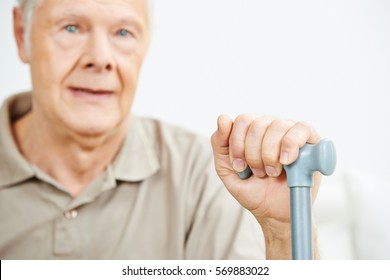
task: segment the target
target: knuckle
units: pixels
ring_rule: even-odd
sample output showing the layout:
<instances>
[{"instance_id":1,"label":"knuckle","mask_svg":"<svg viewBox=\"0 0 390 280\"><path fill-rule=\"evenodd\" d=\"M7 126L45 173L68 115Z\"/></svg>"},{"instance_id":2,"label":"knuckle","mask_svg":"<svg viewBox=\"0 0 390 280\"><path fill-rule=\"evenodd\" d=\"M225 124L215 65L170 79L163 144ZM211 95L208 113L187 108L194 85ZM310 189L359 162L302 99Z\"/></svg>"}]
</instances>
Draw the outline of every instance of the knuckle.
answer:
<instances>
[{"instance_id":1,"label":"knuckle","mask_svg":"<svg viewBox=\"0 0 390 280\"><path fill-rule=\"evenodd\" d=\"M261 159L257 158L254 158L246 157L246 161L248 165L252 168L261 168L263 167L263 163Z\"/></svg>"},{"instance_id":2,"label":"knuckle","mask_svg":"<svg viewBox=\"0 0 390 280\"><path fill-rule=\"evenodd\" d=\"M304 121L300 121L295 124L295 128L296 128L303 134L305 134L309 136L315 134L315 131L313 127L308 123Z\"/></svg>"},{"instance_id":3,"label":"knuckle","mask_svg":"<svg viewBox=\"0 0 390 280\"><path fill-rule=\"evenodd\" d=\"M311 130L312 126L307 122L303 121L299 121L295 124L297 127L301 127L306 129Z\"/></svg>"},{"instance_id":4,"label":"knuckle","mask_svg":"<svg viewBox=\"0 0 390 280\"><path fill-rule=\"evenodd\" d=\"M275 119L271 122L270 127L272 129L276 129L274 130L283 129L287 129L293 126L293 123L290 121L289 121L282 119Z\"/></svg>"},{"instance_id":5,"label":"knuckle","mask_svg":"<svg viewBox=\"0 0 390 280\"><path fill-rule=\"evenodd\" d=\"M261 126L269 125L269 123L270 123L275 119L269 116L261 116L263 117L259 117L254 120L254 125Z\"/></svg>"},{"instance_id":6,"label":"knuckle","mask_svg":"<svg viewBox=\"0 0 390 280\"><path fill-rule=\"evenodd\" d=\"M245 125L251 123L253 118L250 114L241 114L237 116L234 122L237 125Z\"/></svg>"},{"instance_id":7,"label":"knuckle","mask_svg":"<svg viewBox=\"0 0 390 280\"><path fill-rule=\"evenodd\" d=\"M220 144L218 138L217 134L214 132L210 138L210 142L211 144L213 149L219 145Z\"/></svg>"},{"instance_id":8,"label":"knuckle","mask_svg":"<svg viewBox=\"0 0 390 280\"><path fill-rule=\"evenodd\" d=\"M239 158L243 157L244 153L244 145L239 141L232 141L230 144L230 148L231 152L234 157L239 157Z\"/></svg>"},{"instance_id":9,"label":"knuckle","mask_svg":"<svg viewBox=\"0 0 390 280\"><path fill-rule=\"evenodd\" d=\"M296 146L296 141L293 135L288 133L283 137L283 138L281 142L281 146L282 150L290 150L295 148Z\"/></svg>"},{"instance_id":10,"label":"knuckle","mask_svg":"<svg viewBox=\"0 0 390 280\"><path fill-rule=\"evenodd\" d=\"M246 150L245 153L245 158L248 164L252 166L252 165L257 166L262 164L262 162L261 158L260 153L254 152L256 151L250 151Z\"/></svg>"},{"instance_id":11,"label":"knuckle","mask_svg":"<svg viewBox=\"0 0 390 280\"><path fill-rule=\"evenodd\" d=\"M262 161L264 164L265 165L270 165L274 166L278 161L277 155L276 155L270 151L266 150L265 149L262 153Z\"/></svg>"},{"instance_id":12,"label":"knuckle","mask_svg":"<svg viewBox=\"0 0 390 280\"><path fill-rule=\"evenodd\" d=\"M255 119L251 124L248 132L251 137L255 138L261 139L263 134L266 129L266 125L263 119Z\"/></svg>"}]
</instances>

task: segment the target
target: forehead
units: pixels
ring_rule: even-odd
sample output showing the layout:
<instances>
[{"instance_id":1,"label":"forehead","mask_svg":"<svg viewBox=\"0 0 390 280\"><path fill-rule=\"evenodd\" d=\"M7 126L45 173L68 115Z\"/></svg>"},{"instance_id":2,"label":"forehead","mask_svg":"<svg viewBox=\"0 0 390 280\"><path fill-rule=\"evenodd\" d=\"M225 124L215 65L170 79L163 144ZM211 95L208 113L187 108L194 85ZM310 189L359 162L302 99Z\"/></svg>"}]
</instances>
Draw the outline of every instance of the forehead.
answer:
<instances>
[{"instance_id":1,"label":"forehead","mask_svg":"<svg viewBox=\"0 0 390 280\"><path fill-rule=\"evenodd\" d=\"M64 13L84 13L88 14L92 17L98 17L101 15L108 15L115 20L115 16L123 15L127 15L138 18L140 20L147 22L149 19L149 0L40 0L37 4L37 9L41 14L54 17L64 15Z\"/></svg>"}]
</instances>

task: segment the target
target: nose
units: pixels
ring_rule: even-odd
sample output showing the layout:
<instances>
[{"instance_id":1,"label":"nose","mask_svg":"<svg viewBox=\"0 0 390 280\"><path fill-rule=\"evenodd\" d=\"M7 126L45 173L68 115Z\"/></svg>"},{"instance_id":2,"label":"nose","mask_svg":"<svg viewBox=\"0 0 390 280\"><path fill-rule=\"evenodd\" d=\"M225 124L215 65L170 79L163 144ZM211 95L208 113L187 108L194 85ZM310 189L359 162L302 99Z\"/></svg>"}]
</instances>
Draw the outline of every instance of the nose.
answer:
<instances>
[{"instance_id":1,"label":"nose","mask_svg":"<svg viewBox=\"0 0 390 280\"><path fill-rule=\"evenodd\" d=\"M115 67L114 53L110 44L108 36L102 33L96 33L91 34L85 49L84 54L81 60L81 67L86 70L94 72L108 72L112 71Z\"/></svg>"}]
</instances>

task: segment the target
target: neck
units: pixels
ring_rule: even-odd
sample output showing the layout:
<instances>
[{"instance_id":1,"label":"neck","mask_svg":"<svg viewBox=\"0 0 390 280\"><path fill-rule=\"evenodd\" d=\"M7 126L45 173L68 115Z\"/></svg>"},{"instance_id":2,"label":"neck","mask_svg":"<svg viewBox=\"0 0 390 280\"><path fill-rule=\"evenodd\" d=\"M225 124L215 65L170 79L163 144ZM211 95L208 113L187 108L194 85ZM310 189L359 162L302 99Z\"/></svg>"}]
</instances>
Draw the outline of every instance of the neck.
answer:
<instances>
[{"instance_id":1,"label":"neck","mask_svg":"<svg viewBox=\"0 0 390 280\"><path fill-rule=\"evenodd\" d=\"M100 174L104 172L107 167L113 160L117 154L126 136L128 121L124 122L112 132L106 135L83 135L67 132L63 130L46 125L34 117L34 113L30 113L16 122L13 127L16 141L20 151L30 163L35 165L44 172L52 177L67 189L72 196L76 196L81 193L84 188Z\"/></svg>"}]
</instances>

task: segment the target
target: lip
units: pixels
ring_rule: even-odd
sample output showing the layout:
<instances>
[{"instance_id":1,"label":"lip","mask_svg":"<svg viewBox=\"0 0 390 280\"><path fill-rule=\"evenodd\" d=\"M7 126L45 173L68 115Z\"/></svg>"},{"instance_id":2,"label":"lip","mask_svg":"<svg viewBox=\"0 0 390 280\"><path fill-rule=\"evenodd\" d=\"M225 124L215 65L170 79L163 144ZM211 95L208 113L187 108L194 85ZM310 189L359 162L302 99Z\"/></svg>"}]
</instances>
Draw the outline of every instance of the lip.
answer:
<instances>
[{"instance_id":1,"label":"lip","mask_svg":"<svg viewBox=\"0 0 390 280\"><path fill-rule=\"evenodd\" d=\"M113 96L115 93L115 91L107 89L97 88L69 86L68 88L72 94L76 96L77 97L91 99L93 100L105 98Z\"/></svg>"}]
</instances>

